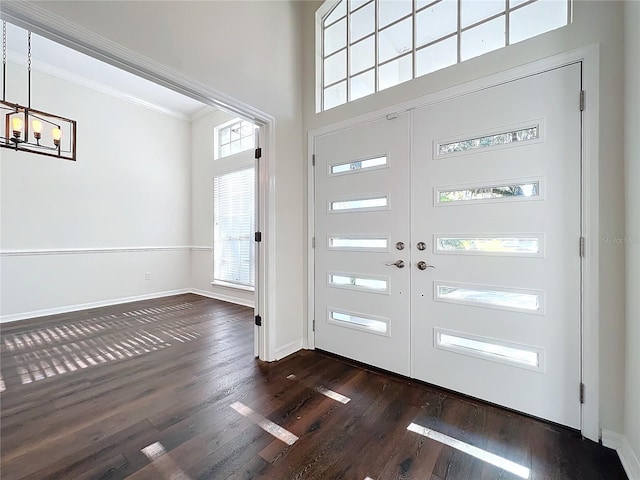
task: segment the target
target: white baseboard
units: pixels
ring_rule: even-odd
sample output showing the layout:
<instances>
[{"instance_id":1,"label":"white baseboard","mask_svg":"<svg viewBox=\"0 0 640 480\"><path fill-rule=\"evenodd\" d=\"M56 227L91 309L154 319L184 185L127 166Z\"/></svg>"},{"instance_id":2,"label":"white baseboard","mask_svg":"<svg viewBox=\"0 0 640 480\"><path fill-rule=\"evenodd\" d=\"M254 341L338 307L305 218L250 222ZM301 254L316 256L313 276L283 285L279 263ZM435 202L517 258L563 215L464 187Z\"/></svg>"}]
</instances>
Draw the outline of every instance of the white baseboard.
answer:
<instances>
[{"instance_id":1,"label":"white baseboard","mask_svg":"<svg viewBox=\"0 0 640 480\"><path fill-rule=\"evenodd\" d=\"M191 288L188 292L207 297L249 307L254 308L254 300L248 300L243 298L228 294L217 292L212 292L204 290Z\"/></svg>"},{"instance_id":2,"label":"white baseboard","mask_svg":"<svg viewBox=\"0 0 640 480\"><path fill-rule=\"evenodd\" d=\"M637 455L633 451L626 437L620 434L606 430L602 430L602 444L606 447L611 448L617 451L620 460L629 480L640 480L640 461Z\"/></svg>"},{"instance_id":3,"label":"white baseboard","mask_svg":"<svg viewBox=\"0 0 640 480\"><path fill-rule=\"evenodd\" d=\"M275 354L275 360L279 360L300 350L303 348L303 344L302 339L299 339L294 341L277 348Z\"/></svg>"},{"instance_id":4,"label":"white baseboard","mask_svg":"<svg viewBox=\"0 0 640 480\"><path fill-rule=\"evenodd\" d=\"M603 429L601 435L602 445L609 448L613 449L617 451L621 448L623 440L623 436L621 434L607 430Z\"/></svg>"},{"instance_id":5,"label":"white baseboard","mask_svg":"<svg viewBox=\"0 0 640 480\"><path fill-rule=\"evenodd\" d=\"M624 437L621 448L618 452L621 462L626 473L630 480L640 480L640 460L636 454L632 449L626 437Z\"/></svg>"},{"instance_id":6,"label":"white baseboard","mask_svg":"<svg viewBox=\"0 0 640 480\"><path fill-rule=\"evenodd\" d=\"M138 301L158 298L187 293L192 293L192 289L177 289L177 290L158 292L135 296L112 299L101 301L66 306L40 310L0 316L0 323L4 323L46 316L78 311L88 309Z\"/></svg>"}]
</instances>

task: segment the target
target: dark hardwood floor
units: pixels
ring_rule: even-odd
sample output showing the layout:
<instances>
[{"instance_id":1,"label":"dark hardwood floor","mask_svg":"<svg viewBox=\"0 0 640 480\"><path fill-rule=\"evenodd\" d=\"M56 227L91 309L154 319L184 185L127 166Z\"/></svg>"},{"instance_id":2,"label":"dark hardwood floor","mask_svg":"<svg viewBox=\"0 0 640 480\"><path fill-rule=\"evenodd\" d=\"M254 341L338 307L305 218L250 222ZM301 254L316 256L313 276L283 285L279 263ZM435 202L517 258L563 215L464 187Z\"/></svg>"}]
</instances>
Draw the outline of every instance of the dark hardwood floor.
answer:
<instances>
[{"instance_id":1,"label":"dark hardwood floor","mask_svg":"<svg viewBox=\"0 0 640 480\"><path fill-rule=\"evenodd\" d=\"M209 479L435 479L460 480L507 479L626 479L616 453L568 431L530 418L404 379L367 369L318 352L302 351L273 364L254 360L252 310L194 295L183 295L42 318L3 325L1 333L1 479L161 479L184 480Z\"/></svg>"}]
</instances>

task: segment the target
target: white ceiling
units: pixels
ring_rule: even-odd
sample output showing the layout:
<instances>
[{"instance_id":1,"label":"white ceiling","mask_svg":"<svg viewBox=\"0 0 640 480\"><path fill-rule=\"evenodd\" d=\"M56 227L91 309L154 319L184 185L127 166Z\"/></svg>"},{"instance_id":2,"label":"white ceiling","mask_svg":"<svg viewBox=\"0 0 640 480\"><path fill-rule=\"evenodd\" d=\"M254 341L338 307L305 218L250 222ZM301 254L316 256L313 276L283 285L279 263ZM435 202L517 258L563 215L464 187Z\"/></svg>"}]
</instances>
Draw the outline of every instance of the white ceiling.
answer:
<instances>
[{"instance_id":1,"label":"white ceiling","mask_svg":"<svg viewBox=\"0 0 640 480\"><path fill-rule=\"evenodd\" d=\"M106 93L111 93L157 107L189 117L206 106L202 103L130 73L95 59L89 56L32 33L32 69L37 70L43 70L49 73L56 71L66 72L77 81L87 80L87 86L92 86ZM27 31L7 22L7 40L8 60L27 63Z\"/></svg>"}]
</instances>

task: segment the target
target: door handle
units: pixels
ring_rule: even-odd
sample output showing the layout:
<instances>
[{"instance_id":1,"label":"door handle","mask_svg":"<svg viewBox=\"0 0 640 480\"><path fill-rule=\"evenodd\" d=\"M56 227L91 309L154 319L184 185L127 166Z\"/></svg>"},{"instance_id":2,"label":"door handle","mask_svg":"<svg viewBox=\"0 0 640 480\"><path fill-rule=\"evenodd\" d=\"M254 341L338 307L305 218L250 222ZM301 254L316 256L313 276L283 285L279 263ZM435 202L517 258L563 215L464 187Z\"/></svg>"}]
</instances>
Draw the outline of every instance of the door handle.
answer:
<instances>
[{"instance_id":1,"label":"door handle","mask_svg":"<svg viewBox=\"0 0 640 480\"><path fill-rule=\"evenodd\" d=\"M386 266L394 266L398 268L404 268L405 264L404 261L400 260L396 260L398 261L390 263L385 263Z\"/></svg>"},{"instance_id":2,"label":"door handle","mask_svg":"<svg viewBox=\"0 0 640 480\"><path fill-rule=\"evenodd\" d=\"M433 268L435 269L436 267L432 265L430 265L423 261L419 261L417 264L418 269L421 270L425 270L428 268Z\"/></svg>"}]
</instances>

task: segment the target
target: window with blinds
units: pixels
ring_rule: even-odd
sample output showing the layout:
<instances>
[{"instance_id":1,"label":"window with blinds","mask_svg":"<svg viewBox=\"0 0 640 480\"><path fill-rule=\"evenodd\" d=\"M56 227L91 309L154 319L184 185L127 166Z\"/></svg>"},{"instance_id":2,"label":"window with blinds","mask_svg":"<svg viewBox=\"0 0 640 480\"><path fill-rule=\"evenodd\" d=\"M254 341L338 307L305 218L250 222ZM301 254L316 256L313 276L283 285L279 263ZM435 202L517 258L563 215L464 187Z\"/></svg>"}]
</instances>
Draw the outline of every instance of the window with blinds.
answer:
<instances>
[{"instance_id":1,"label":"window with blinds","mask_svg":"<svg viewBox=\"0 0 640 480\"><path fill-rule=\"evenodd\" d=\"M255 177L254 168L252 167L214 176L213 196L214 200L214 282L247 288L253 288L255 280L255 256L253 238L254 231L255 189Z\"/></svg>"}]
</instances>

